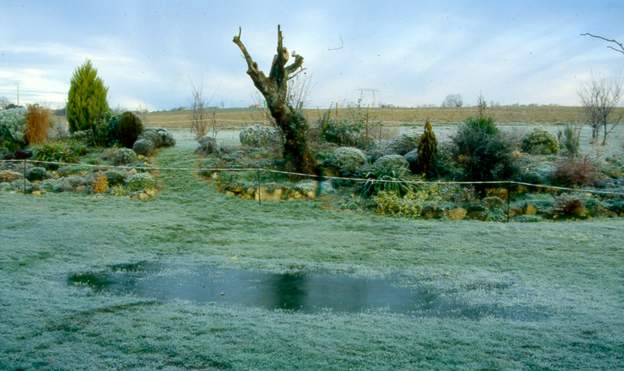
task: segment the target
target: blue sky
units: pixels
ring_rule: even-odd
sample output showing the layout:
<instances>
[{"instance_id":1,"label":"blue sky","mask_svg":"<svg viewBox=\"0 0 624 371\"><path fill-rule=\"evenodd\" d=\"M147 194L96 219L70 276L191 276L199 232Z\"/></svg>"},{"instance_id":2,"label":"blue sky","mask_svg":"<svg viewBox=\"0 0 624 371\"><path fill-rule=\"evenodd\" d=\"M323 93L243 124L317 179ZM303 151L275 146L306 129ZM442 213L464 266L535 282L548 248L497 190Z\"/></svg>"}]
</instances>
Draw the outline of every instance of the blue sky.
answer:
<instances>
[{"instance_id":1,"label":"blue sky","mask_svg":"<svg viewBox=\"0 0 624 371\"><path fill-rule=\"evenodd\" d=\"M460 93L469 105L475 102L480 91L487 99L503 103L578 104L577 91L580 84L593 76L622 76L624 57L606 48L603 42L578 35L583 32L599 33L624 40L624 1L344 1L115 1L24 1L2 0L0 16L0 94L13 99L18 81L23 102L38 102L56 106L64 104L73 70L87 58L91 59L109 88L109 101L112 107L163 109L190 104L190 83L203 84L205 94L214 105L247 106L258 99L239 51L231 40L240 25L243 29L242 39L261 67L268 70L275 48L276 24L283 25L286 47L304 56L311 87L307 104L313 107L325 107L333 102L348 103L359 98L358 88L378 89L377 102L408 106L439 104L448 93Z\"/></svg>"}]
</instances>

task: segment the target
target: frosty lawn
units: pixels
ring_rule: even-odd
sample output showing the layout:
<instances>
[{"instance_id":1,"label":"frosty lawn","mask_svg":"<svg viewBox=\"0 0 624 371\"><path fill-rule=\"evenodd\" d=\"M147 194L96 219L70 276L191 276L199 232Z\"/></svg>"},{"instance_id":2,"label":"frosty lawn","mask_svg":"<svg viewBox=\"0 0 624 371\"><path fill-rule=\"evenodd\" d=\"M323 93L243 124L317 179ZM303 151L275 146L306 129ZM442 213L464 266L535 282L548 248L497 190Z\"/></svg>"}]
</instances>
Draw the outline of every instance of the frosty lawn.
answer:
<instances>
[{"instance_id":1,"label":"frosty lawn","mask_svg":"<svg viewBox=\"0 0 624 371\"><path fill-rule=\"evenodd\" d=\"M0 367L85 368L169 367L198 368L445 368L452 367L563 368L624 368L624 246L624 220L610 219L581 222L503 223L418 221L326 210L321 202L257 203L226 197L190 174L162 172L163 190L154 201L142 202L113 197L88 197L72 194L47 194L42 198L6 193L0 193L0 334ZM145 297L112 294L66 284L70 273L102 270L113 264L135 263L141 261L187 266L202 265L267 272L306 272L337 273L353 277L385 277L399 274L405 287L421 286L476 306L524 307L544 314L535 318L509 318L494 315L476 318L440 316L430 313L404 315L377 310L361 313L323 311L316 313L285 312L246 306L179 301L160 301ZM191 166L195 162L191 149L165 148L156 159L161 166Z\"/></svg>"}]
</instances>

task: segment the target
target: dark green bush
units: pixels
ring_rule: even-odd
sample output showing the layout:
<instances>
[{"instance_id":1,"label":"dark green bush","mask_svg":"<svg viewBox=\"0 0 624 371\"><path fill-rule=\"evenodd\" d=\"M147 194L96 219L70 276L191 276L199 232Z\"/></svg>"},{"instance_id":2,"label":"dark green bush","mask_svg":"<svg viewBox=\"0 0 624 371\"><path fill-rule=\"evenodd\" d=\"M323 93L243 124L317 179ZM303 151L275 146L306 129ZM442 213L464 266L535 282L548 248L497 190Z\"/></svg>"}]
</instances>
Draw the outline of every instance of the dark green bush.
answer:
<instances>
[{"instance_id":1,"label":"dark green bush","mask_svg":"<svg viewBox=\"0 0 624 371\"><path fill-rule=\"evenodd\" d=\"M137 154L145 156L149 156L153 153L155 149L155 145L154 144L151 140L147 139L139 139L134 142L132 149L137 153Z\"/></svg>"},{"instance_id":2,"label":"dark green bush","mask_svg":"<svg viewBox=\"0 0 624 371\"><path fill-rule=\"evenodd\" d=\"M408 172L408 163L401 155L386 155L376 160L368 169L365 173L367 180L361 187L360 191L362 195L366 197L377 194L382 191L393 192L403 195L410 191L413 187L410 181L407 177Z\"/></svg>"},{"instance_id":3,"label":"dark green bush","mask_svg":"<svg viewBox=\"0 0 624 371\"><path fill-rule=\"evenodd\" d=\"M525 136L522 140L522 150L527 153L538 155L556 154L559 149L559 144L556 137L550 133L543 129L535 129L530 133Z\"/></svg>"},{"instance_id":4,"label":"dark green bush","mask_svg":"<svg viewBox=\"0 0 624 371\"><path fill-rule=\"evenodd\" d=\"M326 142L333 143L343 146L353 146L361 148L365 148L369 146L371 141L364 136L365 122L360 119L355 118L349 119L342 119L338 120L330 118L329 113L325 113L319 121L319 126L320 138Z\"/></svg>"},{"instance_id":5,"label":"dark green bush","mask_svg":"<svg viewBox=\"0 0 624 371\"><path fill-rule=\"evenodd\" d=\"M121 116L119 121L118 134L118 140L123 146L127 148L131 148L143 131L143 126L140 118L131 112L124 112Z\"/></svg>"},{"instance_id":6,"label":"dark green bush","mask_svg":"<svg viewBox=\"0 0 624 371\"><path fill-rule=\"evenodd\" d=\"M516 175L518 171L510 145L501 135L492 118L486 117L468 118L459 128L457 133L452 139L454 146L454 157L462 171L463 179L477 181L500 180L509 179Z\"/></svg>"},{"instance_id":7,"label":"dark green bush","mask_svg":"<svg viewBox=\"0 0 624 371\"><path fill-rule=\"evenodd\" d=\"M366 164L366 157L362 151L354 147L339 147L334 152L333 156L327 161L329 165L335 167L342 176L354 176L362 166Z\"/></svg>"},{"instance_id":8,"label":"dark green bush","mask_svg":"<svg viewBox=\"0 0 624 371\"><path fill-rule=\"evenodd\" d=\"M413 150L417 148L420 141L420 136L415 133L404 133L393 139L389 141L386 150L386 154L395 154L404 155Z\"/></svg>"},{"instance_id":9,"label":"dark green bush","mask_svg":"<svg viewBox=\"0 0 624 371\"><path fill-rule=\"evenodd\" d=\"M463 176L462 169L459 165L454 156L455 148L453 142L443 142L439 144L436 168L439 176L441 176L452 179L461 179Z\"/></svg>"},{"instance_id":10,"label":"dark green bush","mask_svg":"<svg viewBox=\"0 0 624 371\"><path fill-rule=\"evenodd\" d=\"M436 175L437 171L436 169L437 155L437 140L433 131L430 121L426 120L424 132L420 138L418 145L418 171L428 177L432 177Z\"/></svg>"},{"instance_id":11,"label":"dark green bush","mask_svg":"<svg viewBox=\"0 0 624 371\"><path fill-rule=\"evenodd\" d=\"M126 175L124 172L117 170L112 169L107 171L106 172L105 174L108 180L108 184L111 186L119 185L123 185L125 183Z\"/></svg>"},{"instance_id":12,"label":"dark green bush","mask_svg":"<svg viewBox=\"0 0 624 371\"><path fill-rule=\"evenodd\" d=\"M40 161L61 162L65 162L72 163L79 162L79 158L87 153L87 148L84 144L73 142L51 142L38 146L34 148L34 154L33 158Z\"/></svg>"},{"instance_id":13,"label":"dark green bush","mask_svg":"<svg viewBox=\"0 0 624 371\"><path fill-rule=\"evenodd\" d=\"M621 199L616 199L606 200L605 205L607 208L609 210L620 216L624 216L624 199L619 198Z\"/></svg>"},{"instance_id":14,"label":"dark green bush","mask_svg":"<svg viewBox=\"0 0 624 371\"><path fill-rule=\"evenodd\" d=\"M148 173L138 173L128 177L127 182L127 187L129 191L142 191L146 189L155 188L156 186L156 182L154 178Z\"/></svg>"},{"instance_id":15,"label":"dark green bush","mask_svg":"<svg viewBox=\"0 0 624 371\"><path fill-rule=\"evenodd\" d=\"M119 125L122 115L110 112L109 112L104 115L104 117L96 122L90 134L89 142L93 145L109 147L120 144L120 136Z\"/></svg>"},{"instance_id":16,"label":"dark green bush","mask_svg":"<svg viewBox=\"0 0 624 371\"><path fill-rule=\"evenodd\" d=\"M387 155L381 157L374 162L371 168L373 175L377 177L390 174L392 173L395 174L405 175L408 170L409 164L402 155Z\"/></svg>"},{"instance_id":17,"label":"dark green bush","mask_svg":"<svg viewBox=\"0 0 624 371\"><path fill-rule=\"evenodd\" d=\"M566 155L571 157L578 156L580 149L580 127L571 125L567 125L561 133L560 131L560 147L564 150Z\"/></svg>"},{"instance_id":18,"label":"dark green bush","mask_svg":"<svg viewBox=\"0 0 624 371\"><path fill-rule=\"evenodd\" d=\"M43 180L49 177L45 168L36 166L31 168L26 172L26 178L31 181Z\"/></svg>"}]
</instances>

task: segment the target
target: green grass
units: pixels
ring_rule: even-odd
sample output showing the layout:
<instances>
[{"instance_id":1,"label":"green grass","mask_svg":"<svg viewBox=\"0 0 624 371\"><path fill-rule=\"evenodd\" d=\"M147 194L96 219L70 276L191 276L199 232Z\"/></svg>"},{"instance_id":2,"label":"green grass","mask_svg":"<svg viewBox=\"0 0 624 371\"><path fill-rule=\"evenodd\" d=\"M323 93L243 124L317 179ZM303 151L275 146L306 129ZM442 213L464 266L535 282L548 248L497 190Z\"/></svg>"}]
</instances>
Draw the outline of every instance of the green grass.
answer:
<instances>
[{"instance_id":1,"label":"green grass","mask_svg":"<svg viewBox=\"0 0 624 371\"><path fill-rule=\"evenodd\" d=\"M226 197L190 173L161 173L163 192L153 201L143 202L114 197L52 194L36 197L0 192L0 369L27 368L228 368L281 369L504 368L613 369L624 368L624 220L611 219L586 222L503 223L418 221L325 210L319 202L258 203ZM306 314L182 302L160 302L138 297L101 294L67 284L68 274L146 260L187 264L204 264L279 272L290 270L337 272L365 277L400 273L407 283L416 282L476 304L520 305L544 310L545 317L534 321L517 321L493 317L477 320L429 316L414 317L382 312L354 314L332 313ZM191 150L163 149L155 162L168 166L186 166L195 162Z\"/></svg>"}]
</instances>

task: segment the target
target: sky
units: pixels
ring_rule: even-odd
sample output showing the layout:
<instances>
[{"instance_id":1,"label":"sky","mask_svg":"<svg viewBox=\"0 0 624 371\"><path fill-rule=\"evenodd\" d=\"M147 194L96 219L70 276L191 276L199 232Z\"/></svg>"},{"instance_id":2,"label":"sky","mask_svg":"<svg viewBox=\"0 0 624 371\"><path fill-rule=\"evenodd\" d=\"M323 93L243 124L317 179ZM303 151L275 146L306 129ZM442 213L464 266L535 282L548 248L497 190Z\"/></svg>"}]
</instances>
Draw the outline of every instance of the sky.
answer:
<instances>
[{"instance_id":1,"label":"sky","mask_svg":"<svg viewBox=\"0 0 624 371\"><path fill-rule=\"evenodd\" d=\"M191 85L200 86L212 106L241 107L259 102L259 96L246 73L246 65L232 38L241 26L243 41L261 68L268 72L276 44L276 26L281 23L285 46L304 57L305 77L310 83L305 105L311 107L328 107L331 103L349 104L362 97L363 104L390 104L402 106L439 105L447 94L461 94L466 104L475 104L479 94L501 104L545 104L578 105L578 88L593 77L621 78L624 71L624 56L608 49L603 41L580 36L585 31L624 40L624 1L560 1L550 0L530 1L395 1L391 0L329 1L177 1L173 0L27 1L2 0L0 15L0 95L15 101L19 84L21 103L38 103L54 107L64 106L73 70L87 59L92 61L107 86L110 106L131 109L162 110L191 104Z\"/></svg>"}]
</instances>

